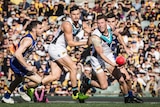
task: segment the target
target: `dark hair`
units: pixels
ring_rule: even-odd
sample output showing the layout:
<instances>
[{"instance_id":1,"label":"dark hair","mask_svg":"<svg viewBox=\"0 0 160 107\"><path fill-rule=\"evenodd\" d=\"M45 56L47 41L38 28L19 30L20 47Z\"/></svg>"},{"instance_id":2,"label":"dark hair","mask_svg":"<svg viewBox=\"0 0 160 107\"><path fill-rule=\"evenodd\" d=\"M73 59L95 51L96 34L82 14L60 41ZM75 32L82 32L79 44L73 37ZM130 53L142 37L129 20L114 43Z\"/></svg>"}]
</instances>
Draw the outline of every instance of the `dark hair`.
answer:
<instances>
[{"instance_id":1,"label":"dark hair","mask_svg":"<svg viewBox=\"0 0 160 107\"><path fill-rule=\"evenodd\" d=\"M26 30L31 31L32 31L33 28L37 27L38 24L43 24L39 21L31 21L29 25L28 23Z\"/></svg>"},{"instance_id":2,"label":"dark hair","mask_svg":"<svg viewBox=\"0 0 160 107\"><path fill-rule=\"evenodd\" d=\"M106 17L107 18L115 18L113 17L117 18L116 17L113 13L108 13Z\"/></svg>"},{"instance_id":3,"label":"dark hair","mask_svg":"<svg viewBox=\"0 0 160 107\"><path fill-rule=\"evenodd\" d=\"M106 21L106 16L103 14L101 14L97 16L97 20L101 19L105 19Z\"/></svg>"},{"instance_id":4,"label":"dark hair","mask_svg":"<svg viewBox=\"0 0 160 107\"><path fill-rule=\"evenodd\" d=\"M160 24L159 22L157 26L158 28L159 30L160 28Z\"/></svg>"},{"instance_id":5,"label":"dark hair","mask_svg":"<svg viewBox=\"0 0 160 107\"><path fill-rule=\"evenodd\" d=\"M79 6L75 5L73 5L70 9L70 14L72 11L79 10Z\"/></svg>"}]
</instances>

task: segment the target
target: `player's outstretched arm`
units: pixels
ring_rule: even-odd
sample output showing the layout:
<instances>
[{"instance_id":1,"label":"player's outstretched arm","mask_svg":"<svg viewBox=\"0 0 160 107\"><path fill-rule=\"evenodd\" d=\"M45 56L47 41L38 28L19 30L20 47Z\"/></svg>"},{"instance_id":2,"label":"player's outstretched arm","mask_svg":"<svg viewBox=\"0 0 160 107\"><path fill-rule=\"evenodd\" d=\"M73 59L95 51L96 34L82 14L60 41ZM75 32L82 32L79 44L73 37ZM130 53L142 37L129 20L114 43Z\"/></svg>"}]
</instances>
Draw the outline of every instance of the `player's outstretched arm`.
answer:
<instances>
[{"instance_id":1,"label":"player's outstretched arm","mask_svg":"<svg viewBox=\"0 0 160 107\"><path fill-rule=\"evenodd\" d=\"M22 54L24 53L22 52L25 52L27 48L31 46L32 42L32 39L30 38L26 38L28 37L24 38L21 42L20 47L16 50L15 55L15 56L21 64L22 65L28 70L31 71L35 70L34 67L27 64Z\"/></svg>"}]
</instances>

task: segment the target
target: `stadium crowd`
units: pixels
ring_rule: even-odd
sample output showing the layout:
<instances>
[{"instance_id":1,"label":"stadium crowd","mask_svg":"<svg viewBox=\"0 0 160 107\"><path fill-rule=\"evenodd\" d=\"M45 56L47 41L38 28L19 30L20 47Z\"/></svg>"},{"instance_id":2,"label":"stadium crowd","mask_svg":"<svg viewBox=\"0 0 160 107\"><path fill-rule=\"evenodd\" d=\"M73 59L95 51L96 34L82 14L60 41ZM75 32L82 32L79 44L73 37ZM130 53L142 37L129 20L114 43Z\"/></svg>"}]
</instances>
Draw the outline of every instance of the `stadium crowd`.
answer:
<instances>
[{"instance_id":1,"label":"stadium crowd","mask_svg":"<svg viewBox=\"0 0 160 107\"><path fill-rule=\"evenodd\" d=\"M81 10L81 19L86 22L93 30L97 27L96 16L99 14L103 14L105 15L111 12L116 15L118 22L115 28L120 28L119 32L120 32L127 46L134 53L129 57L120 44L112 44L114 48L113 49L115 56L122 55L127 59L125 66L131 77L132 81L132 90L140 96L146 96L145 93L149 93L152 97L156 97L160 96L160 4L160 0L136 0L132 2L128 0L95 0L94 7L89 7L89 2L85 0L79 6ZM10 66L9 58L13 56L16 49L18 41L25 35L27 31L25 29L28 24L31 20L37 20L41 21L43 26L46 28L41 37L38 38L36 48L32 54L27 60L31 65L35 65L38 70L38 74L42 76L48 75L50 72L50 67L49 63L50 57L47 51L49 45L57 31L59 26L65 19L69 14L70 7L76 4L74 0L70 0L70 4L66 4L63 0L32 0L30 3L25 0L21 0L21 2L14 0L9 1L0 0L0 96L3 96L5 91L10 82L14 80L14 76ZM87 45L83 46L77 47L67 47L68 52L72 59L77 65L77 80L80 85L80 75L83 73L87 73L92 71L92 69L89 65L89 57L82 53L87 50ZM59 81L54 81L50 83L43 87L47 93L52 96L71 96L71 83L69 79L69 73L63 72ZM84 31L84 35L75 36L75 40L80 41L87 41L90 34ZM109 78L108 79L109 84L114 83L114 78L107 71L106 74ZM93 87L89 93L95 93L96 91ZM17 90L15 90L13 94L14 96L18 96ZM27 79L24 81L28 81Z\"/></svg>"}]
</instances>

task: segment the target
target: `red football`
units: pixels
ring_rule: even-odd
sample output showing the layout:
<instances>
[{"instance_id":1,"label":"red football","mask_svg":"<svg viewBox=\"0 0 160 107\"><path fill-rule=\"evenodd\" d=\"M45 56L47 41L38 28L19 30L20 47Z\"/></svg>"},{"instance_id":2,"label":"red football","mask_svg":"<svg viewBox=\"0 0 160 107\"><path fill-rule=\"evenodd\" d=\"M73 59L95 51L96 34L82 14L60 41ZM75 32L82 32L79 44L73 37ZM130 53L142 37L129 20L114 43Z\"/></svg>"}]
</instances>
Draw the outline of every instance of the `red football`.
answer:
<instances>
[{"instance_id":1,"label":"red football","mask_svg":"<svg viewBox=\"0 0 160 107\"><path fill-rule=\"evenodd\" d=\"M126 59L122 56L118 56L116 59L116 63L120 66L124 65L126 63Z\"/></svg>"}]
</instances>

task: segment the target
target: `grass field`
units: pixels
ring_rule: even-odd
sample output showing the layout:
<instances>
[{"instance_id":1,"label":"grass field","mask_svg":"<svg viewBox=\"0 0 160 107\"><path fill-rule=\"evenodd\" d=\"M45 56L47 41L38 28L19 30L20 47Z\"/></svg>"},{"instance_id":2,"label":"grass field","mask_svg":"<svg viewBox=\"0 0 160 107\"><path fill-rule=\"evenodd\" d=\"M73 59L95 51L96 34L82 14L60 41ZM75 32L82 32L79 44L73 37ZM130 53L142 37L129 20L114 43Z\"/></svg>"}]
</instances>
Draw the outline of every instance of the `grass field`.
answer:
<instances>
[{"instance_id":1,"label":"grass field","mask_svg":"<svg viewBox=\"0 0 160 107\"><path fill-rule=\"evenodd\" d=\"M116 103L87 103L83 104L77 103L18 103L12 104L14 105L8 104L0 103L0 107L160 107L160 103L150 103L136 104L132 104Z\"/></svg>"}]
</instances>

